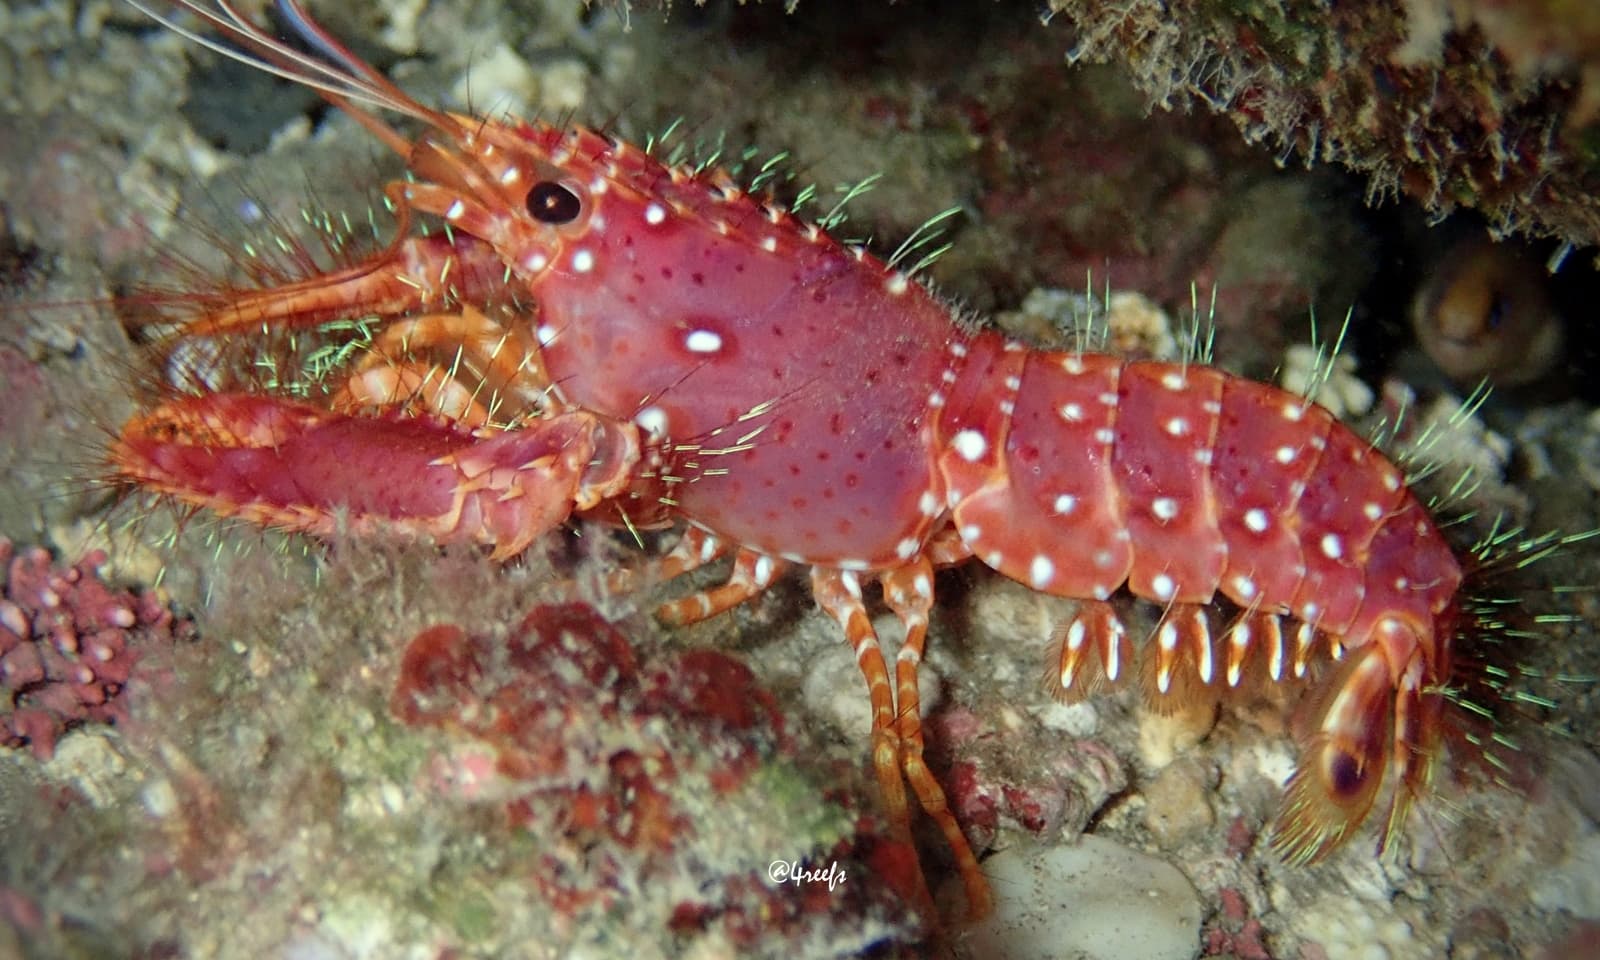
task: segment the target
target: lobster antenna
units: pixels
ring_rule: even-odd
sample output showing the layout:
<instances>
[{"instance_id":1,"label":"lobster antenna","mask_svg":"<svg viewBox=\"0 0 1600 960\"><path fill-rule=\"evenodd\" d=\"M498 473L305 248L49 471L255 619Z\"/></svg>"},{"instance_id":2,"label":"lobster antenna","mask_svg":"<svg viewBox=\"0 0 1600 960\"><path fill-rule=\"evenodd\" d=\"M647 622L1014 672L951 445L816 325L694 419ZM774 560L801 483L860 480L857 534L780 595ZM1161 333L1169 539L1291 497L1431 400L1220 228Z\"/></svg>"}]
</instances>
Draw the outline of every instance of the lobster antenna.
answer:
<instances>
[{"instance_id":1,"label":"lobster antenna","mask_svg":"<svg viewBox=\"0 0 1600 960\"><path fill-rule=\"evenodd\" d=\"M450 130L456 125L446 116L422 106L367 65L315 23L297 0L279 0L279 11L298 35L331 61L332 65L297 51L245 17L229 0L216 0L217 11L194 0L177 0L177 6L217 29L224 37L241 45L244 50L182 25L173 17L160 12L146 0L127 0L130 6L177 35L229 59L314 90L340 105L355 102L379 109L389 110ZM368 115L352 109L353 114L390 147L403 154L409 150L409 144Z\"/></svg>"}]
</instances>

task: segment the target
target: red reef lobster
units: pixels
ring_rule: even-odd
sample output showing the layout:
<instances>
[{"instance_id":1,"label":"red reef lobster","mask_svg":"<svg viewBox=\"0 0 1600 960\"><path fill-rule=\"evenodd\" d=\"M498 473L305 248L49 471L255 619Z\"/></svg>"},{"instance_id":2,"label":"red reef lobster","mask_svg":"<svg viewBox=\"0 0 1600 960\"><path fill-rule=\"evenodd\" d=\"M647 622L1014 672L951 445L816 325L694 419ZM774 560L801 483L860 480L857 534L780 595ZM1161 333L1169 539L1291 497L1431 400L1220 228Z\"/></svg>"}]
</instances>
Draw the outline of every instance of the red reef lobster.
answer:
<instances>
[{"instance_id":1,"label":"red reef lobster","mask_svg":"<svg viewBox=\"0 0 1600 960\"><path fill-rule=\"evenodd\" d=\"M724 173L667 167L620 139L587 129L447 114L419 104L333 39L292 0L279 11L315 54L284 45L219 0L216 11L182 1L223 39L191 38L318 90L406 159L412 178L385 188L400 223L397 238L373 259L326 275L214 297L181 323L174 344L219 343L261 330L311 333L352 317L374 318L371 338L317 389L291 395L210 373L126 424L109 453L118 480L224 514L312 535L378 524L487 545L507 559L575 515L651 528L686 522L686 534L657 569L671 578L733 553L728 582L662 608L663 619L682 624L712 617L763 592L792 564L809 566L815 599L842 626L871 691L874 766L894 819L909 822L908 784L954 848L976 913L988 903L980 868L923 757L917 672L934 597L934 569L972 558L1036 590L1082 601L1060 644L1059 690L1074 697L1135 674L1157 708L1320 672L1274 843L1290 859L1315 859L1344 841L1391 785L1386 840L1426 781L1437 749L1462 567L1395 465L1310 400L1200 365L1137 362L1081 351L1046 352L953 322L951 309L904 272L743 191ZM891 674L865 609L863 582L876 580L906 633ZM1137 646L1108 600L1123 587L1164 609L1152 638ZM1213 633L1205 609L1219 591L1241 610L1225 629ZM427 127L409 142L366 110L389 109ZM415 214L436 216L449 229L422 236L409 229Z\"/></svg>"}]
</instances>

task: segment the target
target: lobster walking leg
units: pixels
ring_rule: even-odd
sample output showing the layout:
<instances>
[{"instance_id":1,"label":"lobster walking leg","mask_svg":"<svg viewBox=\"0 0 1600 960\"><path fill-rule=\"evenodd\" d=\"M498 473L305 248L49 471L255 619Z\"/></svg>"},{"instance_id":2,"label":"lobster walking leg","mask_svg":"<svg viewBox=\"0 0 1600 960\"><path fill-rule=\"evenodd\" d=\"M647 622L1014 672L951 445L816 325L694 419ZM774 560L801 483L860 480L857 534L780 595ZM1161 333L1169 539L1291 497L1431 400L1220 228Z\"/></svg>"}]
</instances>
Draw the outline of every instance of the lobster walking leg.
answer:
<instances>
[{"instance_id":1,"label":"lobster walking leg","mask_svg":"<svg viewBox=\"0 0 1600 960\"><path fill-rule=\"evenodd\" d=\"M811 577L813 595L824 611L839 623L854 651L858 666L867 681L872 712L872 760L890 824L911 851L915 849L910 836L910 813L902 774L895 706L890 676L874 629L863 605L859 579L853 572L814 566ZM929 916L937 916L919 867L917 888L909 892L917 908Z\"/></svg>"},{"instance_id":2,"label":"lobster walking leg","mask_svg":"<svg viewBox=\"0 0 1600 960\"><path fill-rule=\"evenodd\" d=\"M400 408L445 416L473 427L484 426L503 405L521 413L549 408L551 384L538 351L523 338L467 304L458 313L425 315L393 323L384 328L331 402L333 408L342 412ZM431 351L445 351L436 363L417 356Z\"/></svg>"},{"instance_id":3,"label":"lobster walking leg","mask_svg":"<svg viewBox=\"0 0 1600 960\"><path fill-rule=\"evenodd\" d=\"M751 551L741 550L736 555L732 574L725 584L661 605L656 614L666 623L677 625L696 623L731 609L766 591L780 574L787 569L788 563Z\"/></svg>"},{"instance_id":4,"label":"lobster walking leg","mask_svg":"<svg viewBox=\"0 0 1600 960\"><path fill-rule=\"evenodd\" d=\"M938 824L957 862L967 892L969 916L976 920L991 910L990 894L974 853L948 805L943 789L924 762L924 739L920 719L920 696L918 670L923 654L930 613L933 604L932 563L924 556L903 567L884 572L880 578L886 603L904 625L905 639L896 658L897 734L901 753L900 762L906 781L910 784L926 814Z\"/></svg>"}]
</instances>

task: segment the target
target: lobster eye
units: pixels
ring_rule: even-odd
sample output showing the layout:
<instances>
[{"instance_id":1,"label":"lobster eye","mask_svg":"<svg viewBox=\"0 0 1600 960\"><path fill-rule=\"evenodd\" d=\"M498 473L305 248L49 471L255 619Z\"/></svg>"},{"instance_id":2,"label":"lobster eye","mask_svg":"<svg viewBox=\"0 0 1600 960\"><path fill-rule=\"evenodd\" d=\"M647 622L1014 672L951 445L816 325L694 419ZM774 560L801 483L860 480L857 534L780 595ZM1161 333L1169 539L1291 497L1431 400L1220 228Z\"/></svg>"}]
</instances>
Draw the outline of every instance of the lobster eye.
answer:
<instances>
[{"instance_id":1,"label":"lobster eye","mask_svg":"<svg viewBox=\"0 0 1600 960\"><path fill-rule=\"evenodd\" d=\"M542 181L533 186L527 195L526 206L529 213L540 222L556 225L568 223L575 219L581 211L581 200L576 193L564 185L551 181Z\"/></svg>"}]
</instances>

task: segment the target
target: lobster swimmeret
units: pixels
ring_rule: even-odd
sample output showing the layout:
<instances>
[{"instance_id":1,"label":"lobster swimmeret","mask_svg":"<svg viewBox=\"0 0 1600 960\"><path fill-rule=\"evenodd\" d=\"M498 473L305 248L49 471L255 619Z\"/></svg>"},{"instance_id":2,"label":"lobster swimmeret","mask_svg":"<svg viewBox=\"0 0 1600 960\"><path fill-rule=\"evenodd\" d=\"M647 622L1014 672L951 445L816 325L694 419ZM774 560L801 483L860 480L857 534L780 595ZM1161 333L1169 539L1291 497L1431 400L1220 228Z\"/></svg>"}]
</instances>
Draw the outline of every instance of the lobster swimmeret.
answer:
<instances>
[{"instance_id":1,"label":"lobster swimmeret","mask_svg":"<svg viewBox=\"0 0 1600 960\"><path fill-rule=\"evenodd\" d=\"M319 277L200 301L172 342L232 341L265 328L309 333L345 317L377 317L382 325L325 390L294 398L213 377L127 423L110 454L118 479L227 515L314 534L378 524L487 545L506 559L576 514L649 528L686 522L684 538L656 567L667 578L734 554L729 582L661 609L671 623L704 620L763 592L791 563L809 566L815 599L841 624L871 689L874 763L893 818L908 823L907 781L956 851L975 912L988 902L979 867L922 756L917 680L936 568L972 558L1039 591L1082 601L1060 644L1059 691L1071 698L1137 673L1154 705L1168 709L1238 689L1318 675L1275 845L1292 860L1316 859L1344 841L1392 786L1385 842L1426 780L1437 749L1462 568L1397 467L1310 400L1200 365L1133 362L1086 352L1045 352L955 323L948 307L903 272L742 191L725 174L665 167L637 148L593 130L442 114L412 100L284 0L281 11L320 55L297 54L219 2L219 12L182 2L226 39L229 54L315 87L406 158L413 178L385 188L400 221L399 237L373 260ZM907 633L892 678L863 605L862 580L876 580ZM1123 587L1164 607L1151 641L1137 646L1108 599ZM410 143L357 104L396 111L428 128ZM1204 609L1220 591L1242 612L1214 636ZM450 226L442 235L411 235L410 218L421 212Z\"/></svg>"}]
</instances>

